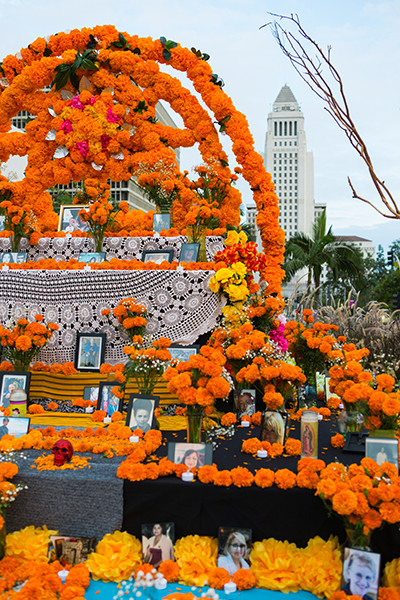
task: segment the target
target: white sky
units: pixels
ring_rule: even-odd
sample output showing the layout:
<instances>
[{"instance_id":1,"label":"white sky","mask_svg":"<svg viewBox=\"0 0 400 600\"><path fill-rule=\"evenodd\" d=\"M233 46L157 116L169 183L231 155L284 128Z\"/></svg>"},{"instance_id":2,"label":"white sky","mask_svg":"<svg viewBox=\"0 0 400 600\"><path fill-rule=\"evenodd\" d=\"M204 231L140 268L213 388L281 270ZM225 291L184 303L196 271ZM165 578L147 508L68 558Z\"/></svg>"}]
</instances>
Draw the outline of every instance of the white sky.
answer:
<instances>
[{"instance_id":1,"label":"white sky","mask_svg":"<svg viewBox=\"0 0 400 600\"><path fill-rule=\"evenodd\" d=\"M305 30L325 49L328 44L332 46L332 61L342 76L353 118L368 147L378 175L385 181L395 198L400 199L399 143L400 131L399 63L400 0L334 0L200 0L130 0L85 2L74 0L0 0L0 57L17 52L38 37L83 26L114 24L120 31L157 38L162 35L189 47L193 46L209 54L211 67L225 80L224 90L232 99L237 109L246 114L258 152L264 149L267 116L278 93L285 83L290 86L304 113L308 147L314 154L315 182L315 200L328 204L328 219L336 234L361 235L385 246L400 236L400 222L382 218L373 209L354 199L347 184L348 174L359 192L378 203L378 198L369 181L367 170L343 134L323 109L322 102L309 90L279 49L268 28L258 29L269 20L268 11L283 14L297 13ZM252 201L249 188L241 186L244 202ZM193 157L194 163L182 165L187 168L199 163L199 159Z\"/></svg>"}]
</instances>

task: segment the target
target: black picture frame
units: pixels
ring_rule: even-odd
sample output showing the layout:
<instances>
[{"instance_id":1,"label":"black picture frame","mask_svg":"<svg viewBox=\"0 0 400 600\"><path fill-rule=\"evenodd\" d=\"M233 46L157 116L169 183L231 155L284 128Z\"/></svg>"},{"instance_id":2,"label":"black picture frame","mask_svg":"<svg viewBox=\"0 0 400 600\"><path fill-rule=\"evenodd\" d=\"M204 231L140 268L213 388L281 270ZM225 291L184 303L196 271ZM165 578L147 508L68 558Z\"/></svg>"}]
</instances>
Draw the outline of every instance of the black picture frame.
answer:
<instances>
[{"instance_id":1,"label":"black picture frame","mask_svg":"<svg viewBox=\"0 0 400 600\"><path fill-rule=\"evenodd\" d=\"M153 215L152 226L153 232L158 233L160 233L163 229L165 230L169 230L171 226L171 215L168 213L154 213Z\"/></svg>"},{"instance_id":2,"label":"black picture frame","mask_svg":"<svg viewBox=\"0 0 400 600\"><path fill-rule=\"evenodd\" d=\"M79 212L83 209L88 210L90 205L61 205L59 217L58 230L67 233L72 233L76 231L88 232L89 230L87 223L80 218Z\"/></svg>"},{"instance_id":3,"label":"black picture frame","mask_svg":"<svg viewBox=\"0 0 400 600\"><path fill-rule=\"evenodd\" d=\"M0 263L4 263L9 264L13 263L16 264L20 264L26 262L27 262L27 252L3 252L1 253L0 254Z\"/></svg>"},{"instance_id":4,"label":"black picture frame","mask_svg":"<svg viewBox=\"0 0 400 600\"><path fill-rule=\"evenodd\" d=\"M107 416L111 416L113 413L118 411L121 412L123 403L123 399L116 396L112 391L113 388L120 385L119 381L105 382L104 381L99 383L99 391L97 405L97 410L104 410Z\"/></svg>"},{"instance_id":5,"label":"black picture frame","mask_svg":"<svg viewBox=\"0 0 400 600\"><path fill-rule=\"evenodd\" d=\"M160 400L159 396L138 394L130 394L127 412L126 425L132 429L141 429L145 433L149 430L155 428L156 420L155 411L158 406ZM142 427L137 420L137 414L139 410L149 413L147 417L144 421L145 415L140 413L139 417L143 423Z\"/></svg>"},{"instance_id":6,"label":"black picture frame","mask_svg":"<svg viewBox=\"0 0 400 600\"><path fill-rule=\"evenodd\" d=\"M374 460L379 466L384 462L388 462L396 466L397 470L399 467L398 452L399 442L398 438L377 437L370 437L365 438L365 456Z\"/></svg>"},{"instance_id":7,"label":"black picture frame","mask_svg":"<svg viewBox=\"0 0 400 600\"><path fill-rule=\"evenodd\" d=\"M288 418L287 414L277 411L267 410L263 413L262 418L260 432L260 440L272 443L276 442L284 445L286 436L286 431Z\"/></svg>"},{"instance_id":8,"label":"black picture frame","mask_svg":"<svg viewBox=\"0 0 400 600\"><path fill-rule=\"evenodd\" d=\"M183 243L180 250L179 262L197 262L200 248L200 243Z\"/></svg>"},{"instance_id":9,"label":"black picture frame","mask_svg":"<svg viewBox=\"0 0 400 600\"><path fill-rule=\"evenodd\" d=\"M173 258L173 249L165 249L161 250L160 249L156 250L142 250L142 262L146 263L153 262L160 265L163 261L172 262Z\"/></svg>"},{"instance_id":10,"label":"black picture frame","mask_svg":"<svg viewBox=\"0 0 400 600\"><path fill-rule=\"evenodd\" d=\"M30 417L14 417L0 416L0 440L5 434L12 435L15 437L20 437L28 433L30 424Z\"/></svg>"},{"instance_id":11,"label":"black picture frame","mask_svg":"<svg viewBox=\"0 0 400 600\"><path fill-rule=\"evenodd\" d=\"M77 334L75 352L75 368L80 371L87 371L98 372L104 359L106 339L106 333L90 332L78 332ZM88 348L92 345L92 349Z\"/></svg>"},{"instance_id":12,"label":"black picture frame","mask_svg":"<svg viewBox=\"0 0 400 600\"><path fill-rule=\"evenodd\" d=\"M31 372L15 371L0 371L1 378L0 381L0 406L5 408L10 406L10 401L13 390L9 386L13 386L14 390L23 389L28 396L31 376Z\"/></svg>"},{"instance_id":13,"label":"black picture frame","mask_svg":"<svg viewBox=\"0 0 400 600\"><path fill-rule=\"evenodd\" d=\"M357 548L349 547L345 547L343 553L343 563L341 585L340 589L344 591L347 595L359 595L365 599L372 600L376 600L378 595L381 555L379 554ZM370 580L370 587L365 589L365 585ZM362 570L362 577L360 578L360 570Z\"/></svg>"},{"instance_id":14,"label":"black picture frame","mask_svg":"<svg viewBox=\"0 0 400 600\"><path fill-rule=\"evenodd\" d=\"M80 252L79 257L79 262L83 262L87 264L96 263L100 263L104 261L105 259L105 252Z\"/></svg>"},{"instance_id":15,"label":"black picture frame","mask_svg":"<svg viewBox=\"0 0 400 600\"><path fill-rule=\"evenodd\" d=\"M189 360L190 356L198 354L200 349L200 345L196 344L188 346L179 345L175 344L176 345L170 345L168 349L171 355L171 360L175 359L183 362Z\"/></svg>"},{"instance_id":16,"label":"black picture frame","mask_svg":"<svg viewBox=\"0 0 400 600\"><path fill-rule=\"evenodd\" d=\"M168 459L177 464L185 464L189 470L194 467L198 468L205 465L212 465L213 448L211 443L199 442L201 443L173 442L168 442ZM195 464L193 455L197 455Z\"/></svg>"}]
</instances>

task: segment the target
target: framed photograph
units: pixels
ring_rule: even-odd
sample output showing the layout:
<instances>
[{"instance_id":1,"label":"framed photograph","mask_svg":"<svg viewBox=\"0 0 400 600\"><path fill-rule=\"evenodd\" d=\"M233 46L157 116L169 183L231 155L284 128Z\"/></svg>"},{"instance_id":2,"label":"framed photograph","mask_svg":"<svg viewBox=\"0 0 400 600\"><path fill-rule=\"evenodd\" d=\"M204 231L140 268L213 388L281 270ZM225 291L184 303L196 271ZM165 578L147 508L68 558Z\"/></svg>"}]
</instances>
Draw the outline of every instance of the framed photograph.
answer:
<instances>
[{"instance_id":1,"label":"framed photograph","mask_svg":"<svg viewBox=\"0 0 400 600\"><path fill-rule=\"evenodd\" d=\"M142 260L144 263L153 262L160 265L163 261L171 262L173 259L173 249L165 249L163 250L144 250L142 253Z\"/></svg>"},{"instance_id":2,"label":"framed photograph","mask_svg":"<svg viewBox=\"0 0 400 600\"><path fill-rule=\"evenodd\" d=\"M237 416L239 420L245 415L252 416L256 411L256 389L243 389L241 390L234 390L234 404L236 411Z\"/></svg>"},{"instance_id":3,"label":"framed photograph","mask_svg":"<svg viewBox=\"0 0 400 600\"><path fill-rule=\"evenodd\" d=\"M187 468L189 470L193 468L199 468L202 466L212 464L212 444L208 443L190 443L170 442L168 445L168 459L172 461L176 464L184 464Z\"/></svg>"},{"instance_id":4,"label":"framed photograph","mask_svg":"<svg viewBox=\"0 0 400 600\"><path fill-rule=\"evenodd\" d=\"M86 222L81 219L79 212L83 209L88 209L90 205L61 205L60 210L58 230L67 233L72 233L78 231L86 232L89 230Z\"/></svg>"},{"instance_id":5,"label":"framed photograph","mask_svg":"<svg viewBox=\"0 0 400 600\"><path fill-rule=\"evenodd\" d=\"M27 252L3 252L5 253L0 253L0 263L16 263L20 264L26 262L27 260Z\"/></svg>"},{"instance_id":6,"label":"framed photograph","mask_svg":"<svg viewBox=\"0 0 400 600\"><path fill-rule=\"evenodd\" d=\"M172 216L168 213L155 213L153 216L153 220L152 227L154 232L159 233L160 233L162 229L166 230L170 229L171 217Z\"/></svg>"},{"instance_id":7,"label":"framed photograph","mask_svg":"<svg viewBox=\"0 0 400 600\"><path fill-rule=\"evenodd\" d=\"M156 420L155 415L155 410L158 406L159 400L158 396L147 395L131 394L130 396L127 413L126 425L132 429L141 429L145 433L151 429L154 428Z\"/></svg>"},{"instance_id":8,"label":"framed photograph","mask_svg":"<svg viewBox=\"0 0 400 600\"><path fill-rule=\"evenodd\" d=\"M380 554L360 550L354 548L344 547L343 566L341 588L348 595L357 595L364 600L376 600L378 591L379 576L380 570Z\"/></svg>"},{"instance_id":9,"label":"framed photograph","mask_svg":"<svg viewBox=\"0 0 400 600\"><path fill-rule=\"evenodd\" d=\"M389 462L399 468L398 459L398 438L368 437L365 440L365 456L371 458L380 466L385 462Z\"/></svg>"},{"instance_id":10,"label":"framed photograph","mask_svg":"<svg viewBox=\"0 0 400 600\"><path fill-rule=\"evenodd\" d=\"M198 354L201 345L184 346L178 345L171 345L168 349L171 355L171 359L176 359L180 361L185 361L189 360L190 356Z\"/></svg>"},{"instance_id":11,"label":"framed photograph","mask_svg":"<svg viewBox=\"0 0 400 600\"><path fill-rule=\"evenodd\" d=\"M63 565L68 564L72 566L84 562L88 556L94 549L96 542L95 538L61 536L49 535L48 558L50 562L57 560Z\"/></svg>"},{"instance_id":12,"label":"framed photograph","mask_svg":"<svg viewBox=\"0 0 400 600\"><path fill-rule=\"evenodd\" d=\"M78 332L75 351L75 368L81 371L99 371L101 365L104 359L106 338L106 334L102 333L88 332Z\"/></svg>"},{"instance_id":13,"label":"framed photograph","mask_svg":"<svg viewBox=\"0 0 400 600\"><path fill-rule=\"evenodd\" d=\"M5 215L0 215L0 231L3 231L5 227Z\"/></svg>"},{"instance_id":14,"label":"framed photograph","mask_svg":"<svg viewBox=\"0 0 400 600\"><path fill-rule=\"evenodd\" d=\"M80 252L79 258L79 262L84 262L88 264L93 263L100 263L104 261L105 259L105 252Z\"/></svg>"},{"instance_id":15,"label":"framed photograph","mask_svg":"<svg viewBox=\"0 0 400 600\"><path fill-rule=\"evenodd\" d=\"M250 569L250 555L252 543L252 530L248 529L227 527L220 527L218 537L218 555L217 566L220 568L225 568L231 576L240 569Z\"/></svg>"},{"instance_id":16,"label":"framed photograph","mask_svg":"<svg viewBox=\"0 0 400 600\"><path fill-rule=\"evenodd\" d=\"M175 560L174 555L175 531L174 523L170 522L164 523L156 522L158 523L144 524L141 526L143 563L147 563L156 568L165 560Z\"/></svg>"},{"instance_id":17,"label":"framed photograph","mask_svg":"<svg viewBox=\"0 0 400 600\"><path fill-rule=\"evenodd\" d=\"M199 252L200 244L198 243L183 243L181 247L180 253L179 262L197 262Z\"/></svg>"},{"instance_id":18,"label":"framed photograph","mask_svg":"<svg viewBox=\"0 0 400 600\"><path fill-rule=\"evenodd\" d=\"M29 372L2 372L0 391L0 406L7 407L13 404L13 397L17 392L18 390L22 390L28 395L31 373Z\"/></svg>"},{"instance_id":19,"label":"framed photograph","mask_svg":"<svg viewBox=\"0 0 400 600\"><path fill-rule=\"evenodd\" d=\"M113 393L113 387L121 385L116 381L111 382L100 382L99 387L97 406L97 410L102 410L106 412L107 416L111 416L115 411L121 411L123 402L124 401Z\"/></svg>"},{"instance_id":20,"label":"framed photograph","mask_svg":"<svg viewBox=\"0 0 400 600\"><path fill-rule=\"evenodd\" d=\"M2 416L0 419L0 440L5 434L16 436L14 437L19 437L28 433L29 429L30 422L30 418L26 417L8 417Z\"/></svg>"},{"instance_id":21,"label":"framed photograph","mask_svg":"<svg viewBox=\"0 0 400 600\"><path fill-rule=\"evenodd\" d=\"M276 411L265 411L262 418L260 437L261 441L267 441L272 444L277 442L283 445L285 442L285 437L287 421L287 415Z\"/></svg>"},{"instance_id":22,"label":"framed photograph","mask_svg":"<svg viewBox=\"0 0 400 600\"><path fill-rule=\"evenodd\" d=\"M99 387L84 387L84 394L83 396L84 400L89 400L93 402L98 402L99 392Z\"/></svg>"}]
</instances>

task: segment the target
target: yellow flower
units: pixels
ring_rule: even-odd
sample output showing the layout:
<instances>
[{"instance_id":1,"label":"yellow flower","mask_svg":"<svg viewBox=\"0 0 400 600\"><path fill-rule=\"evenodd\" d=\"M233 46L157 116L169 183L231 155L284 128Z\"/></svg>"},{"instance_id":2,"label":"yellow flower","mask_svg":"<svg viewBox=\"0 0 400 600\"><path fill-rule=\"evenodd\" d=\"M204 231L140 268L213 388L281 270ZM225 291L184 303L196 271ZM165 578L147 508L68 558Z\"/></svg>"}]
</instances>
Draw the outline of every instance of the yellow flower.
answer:
<instances>
[{"instance_id":1,"label":"yellow flower","mask_svg":"<svg viewBox=\"0 0 400 600\"><path fill-rule=\"evenodd\" d=\"M396 591L400 593L400 559L396 558L390 562L387 562L384 570L383 585L396 589Z\"/></svg>"},{"instance_id":2,"label":"yellow flower","mask_svg":"<svg viewBox=\"0 0 400 600\"><path fill-rule=\"evenodd\" d=\"M342 566L341 553L337 538L330 538L327 542L318 536L309 540L307 547L301 550L301 554L296 562L296 571L298 575L300 590L309 591L316 596L330 598L331 595L340 588Z\"/></svg>"},{"instance_id":3,"label":"yellow flower","mask_svg":"<svg viewBox=\"0 0 400 600\"><path fill-rule=\"evenodd\" d=\"M295 544L284 541L279 541L272 539L268 539L261 542L255 542L250 557L251 565L251 569L256 578L258 587L285 592L298 591L299 588L298 575L295 571L295 566L299 558L300 551Z\"/></svg>"},{"instance_id":4,"label":"yellow flower","mask_svg":"<svg viewBox=\"0 0 400 600\"><path fill-rule=\"evenodd\" d=\"M234 272L236 276L237 276L241 279L245 278L247 273L247 269L244 263L240 262L235 262L237 263L232 264L231 268Z\"/></svg>"},{"instance_id":5,"label":"yellow flower","mask_svg":"<svg viewBox=\"0 0 400 600\"><path fill-rule=\"evenodd\" d=\"M85 564L88 568L94 580L100 579L105 582L114 581L121 581L129 578L134 570L141 562L141 544L139 540L126 532L115 531L113 534L106 534L98 544L95 551L90 554Z\"/></svg>"},{"instance_id":6,"label":"yellow flower","mask_svg":"<svg viewBox=\"0 0 400 600\"><path fill-rule=\"evenodd\" d=\"M245 244L247 243L248 239L247 234L243 231L242 230L239 234L239 243L244 245Z\"/></svg>"},{"instance_id":7,"label":"yellow flower","mask_svg":"<svg viewBox=\"0 0 400 600\"><path fill-rule=\"evenodd\" d=\"M209 288L210 288L212 292L216 293L218 292L220 288L220 284L218 280L216 279L216 275L213 275L209 282Z\"/></svg>"},{"instance_id":8,"label":"yellow flower","mask_svg":"<svg viewBox=\"0 0 400 600\"><path fill-rule=\"evenodd\" d=\"M180 568L180 581L187 585L193 585L201 587L207 584L208 580L208 573L211 569L216 567L218 544L215 538L204 536L193 535L184 537L178 540L175 545L175 557Z\"/></svg>"},{"instance_id":9,"label":"yellow flower","mask_svg":"<svg viewBox=\"0 0 400 600\"><path fill-rule=\"evenodd\" d=\"M240 239L240 235L235 231L234 230L230 230L225 240L225 246L232 246L239 243Z\"/></svg>"},{"instance_id":10,"label":"yellow flower","mask_svg":"<svg viewBox=\"0 0 400 600\"><path fill-rule=\"evenodd\" d=\"M21 530L11 533L6 536L6 556L16 558L41 562L47 562L49 536L59 534L54 530L48 530L46 526L36 528L33 526L28 526Z\"/></svg>"},{"instance_id":11,"label":"yellow flower","mask_svg":"<svg viewBox=\"0 0 400 600\"><path fill-rule=\"evenodd\" d=\"M225 267L227 268L222 268L217 271L213 277L214 278L222 284L226 283L234 276L234 272L233 267L231 268Z\"/></svg>"},{"instance_id":12,"label":"yellow flower","mask_svg":"<svg viewBox=\"0 0 400 600\"><path fill-rule=\"evenodd\" d=\"M245 282L244 282L239 285L231 284L227 285L224 289L224 291L228 296L230 300L235 302L240 301L246 299L249 293L248 287Z\"/></svg>"}]
</instances>

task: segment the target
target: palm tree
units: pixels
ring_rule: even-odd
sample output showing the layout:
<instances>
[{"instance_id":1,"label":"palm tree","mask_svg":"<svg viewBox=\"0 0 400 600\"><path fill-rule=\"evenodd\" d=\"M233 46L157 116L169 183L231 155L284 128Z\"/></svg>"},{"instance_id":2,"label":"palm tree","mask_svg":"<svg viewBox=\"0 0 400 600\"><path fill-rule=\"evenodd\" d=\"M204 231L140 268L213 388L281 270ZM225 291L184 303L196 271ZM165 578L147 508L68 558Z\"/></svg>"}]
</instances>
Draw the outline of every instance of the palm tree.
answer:
<instances>
[{"instance_id":1,"label":"palm tree","mask_svg":"<svg viewBox=\"0 0 400 600\"><path fill-rule=\"evenodd\" d=\"M286 245L284 267L288 282L298 271L307 268L307 286L309 290L313 282L316 289L320 287L323 266L327 265L330 269L335 280L339 278L357 278L362 264L362 255L358 249L349 244L336 242L331 227L326 231L326 211L324 210L317 218L313 224L311 237L299 232L289 239Z\"/></svg>"}]
</instances>

